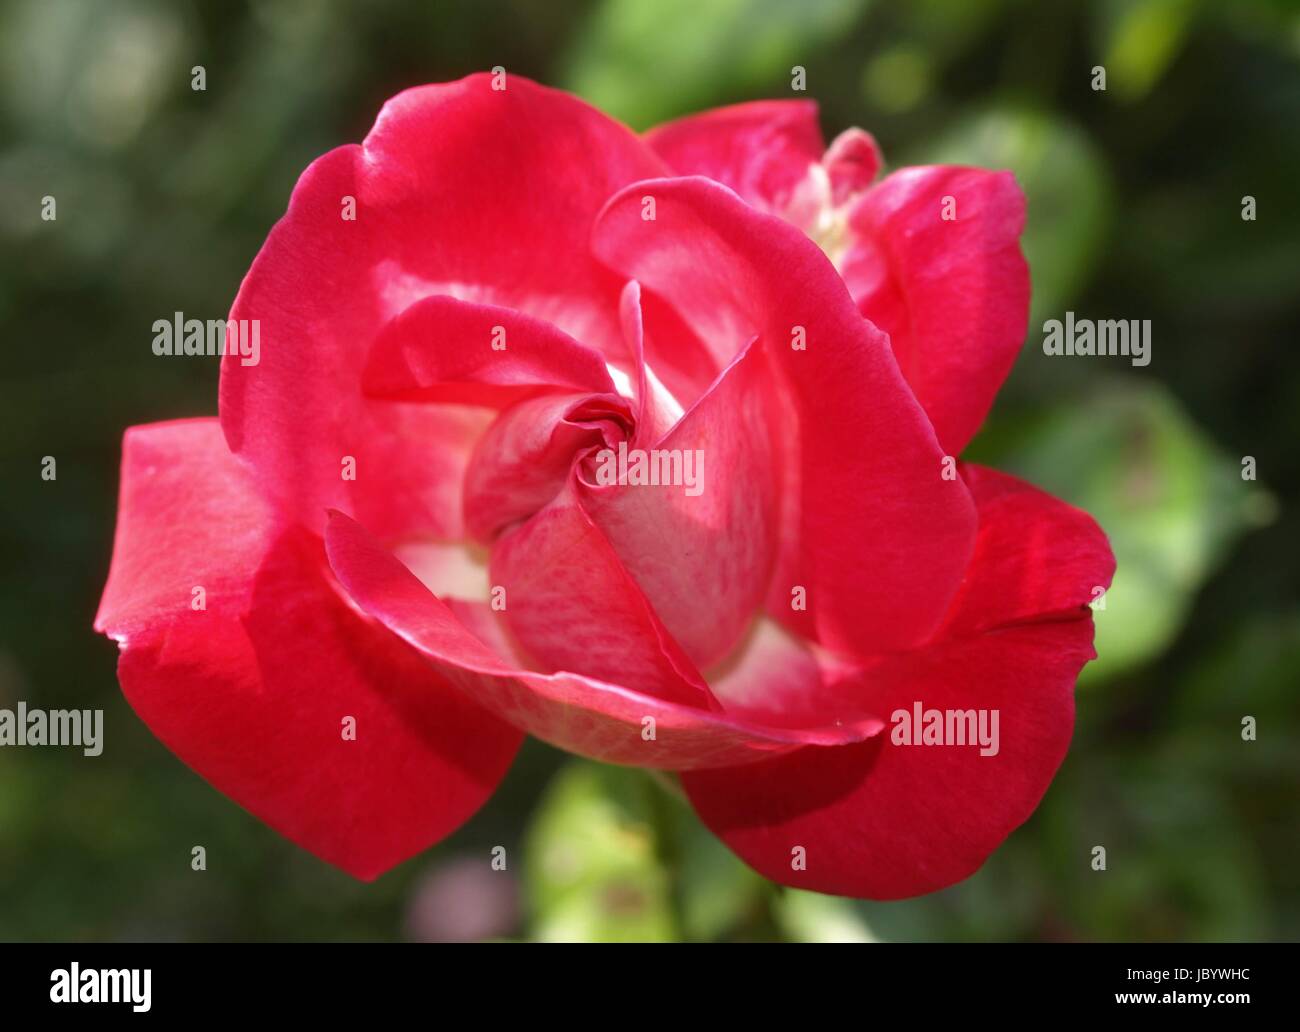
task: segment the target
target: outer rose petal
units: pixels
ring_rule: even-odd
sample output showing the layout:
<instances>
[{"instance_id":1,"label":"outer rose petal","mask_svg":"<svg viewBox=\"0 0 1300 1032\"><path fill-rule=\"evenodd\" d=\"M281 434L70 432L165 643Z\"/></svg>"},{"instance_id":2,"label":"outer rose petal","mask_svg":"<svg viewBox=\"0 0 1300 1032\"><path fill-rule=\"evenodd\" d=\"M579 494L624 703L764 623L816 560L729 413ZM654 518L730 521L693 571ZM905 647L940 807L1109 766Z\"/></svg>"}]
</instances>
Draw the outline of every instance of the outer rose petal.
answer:
<instances>
[{"instance_id":1,"label":"outer rose petal","mask_svg":"<svg viewBox=\"0 0 1300 1032\"><path fill-rule=\"evenodd\" d=\"M883 657L860 676L858 695L875 712L890 715L920 702L925 709L998 710L999 752L983 757L978 747L895 745L892 727L870 742L833 750L806 750L739 771L700 772L683 775L683 785L704 821L755 869L782 883L824 892L881 899L901 898L940 889L973 873L998 844L1033 812L1067 750L1073 722L1073 686L1079 670L1094 654L1086 585L1108 583L1115 564L1099 528L1083 514L1008 476L972 467L966 471L980 507L981 529L970 571L940 640L915 651ZM791 869L792 849L806 849L807 871Z\"/></svg>"},{"instance_id":2,"label":"outer rose petal","mask_svg":"<svg viewBox=\"0 0 1300 1032\"><path fill-rule=\"evenodd\" d=\"M1092 621L1084 618L997 630L890 657L867 674L864 685L875 711L887 716L920 701L928 709L998 709L1000 752L982 757L978 746L895 746L890 728L866 743L825 750L806 750L739 770L685 772L681 783L703 821L755 870L782 884L828 893L875 899L903 898L937 890L971 875L1006 836L1033 812L1068 749L1073 720L1073 682L1091 655ZM806 850L806 870L792 869L795 846Z\"/></svg>"},{"instance_id":3,"label":"outer rose petal","mask_svg":"<svg viewBox=\"0 0 1300 1032\"><path fill-rule=\"evenodd\" d=\"M1013 476L979 465L962 464L962 473L980 510L980 527L971 564L939 637L969 634L1000 625L1074 615L1096 598L1095 589L1109 587L1116 563L1104 533L1090 515Z\"/></svg>"},{"instance_id":4,"label":"outer rose petal","mask_svg":"<svg viewBox=\"0 0 1300 1032\"><path fill-rule=\"evenodd\" d=\"M774 589L773 615L832 649L858 655L915 644L932 634L959 583L973 544L976 513L964 483L942 479L942 455L932 430L890 356L886 339L856 311L839 275L819 248L793 225L761 213L709 180L696 177L635 184L612 199L597 222L592 245L603 260L658 291L726 361L757 334L788 398L788 409L774 408L775 431L791 450L784 496L794 510L782 515L786 534ZM807 588L807 611L791 611L791 589ZM640 197L656 196L656 220L642 220ZM792 347L798 327L803 329L804 351Z\"/></svg>"},{"instance_id":5,"label":"outer rose petal","mask_svg":"<svg viewBox=\"0 0 1300 1032\"><path fill-rule=\"evenodd\" d=\"M848 248L840 267L861 312L888 333L899 366L931 420L947 454L958 455L978 429L1025 340L1030 296L1029 272L1018 243L1024 222L1024 198L1011 173L943 166L910 168L894 173L866 192L850 213Z\"/></svg>"},{"instance_id":6,"label":"outer rose petal","mask_svg":"<svg viewBox=\"0 0 1300 1032\"><path fill-rule=\"evenodd\" d=\"M774 214L783 210L812 165L820 162L824 149L815 102L787 100L753 102L715 109L658 126L645 133L645 139L677 175L703 175L732 189L748 202Z\"/></svg>"},{"instance_id":7,"label":"outer rose petal","mask_svg":"<svg viewBox=\"0 0 1300 1032\"><path fill-rule=\"evenodd\" d=\"M125 437L120 511L113 564L95 625L120 643L119 677L128 701L161 740L202 777L297 844L358 877L368 880L446 836L477 810L505 774L521 736L455 691L401 641L358 616L330 583L319 538L276 525L242 465L229 454L215 419L133 427ZM193 587L206 589L206 610L191 609ZM356 718L356 740L341 736L346 716Z\"/></svg>"},{"instance_id":8,"label":"outer rose petal","mask_svg":"<svg viewBox=\"0 0 1300 1032\"><path fill-rule=\"evenodd\" d=\"M433 665L477 700L522 729L565 750L607 762L673 770L737 766L810 745L834 746L860 741L880 730L882 722L873 717L839 725L779 728L668 701L615 684L571 673L545 675L519 669L468 631L443 602L427 590L413 574L356 522L336 512L326 529L326 544L332 566L357 605L423 653Z\"/></svg>"},{"instance_id":9,"label":"outer rose petal","mask_svg":"<svg viewBox=\"0 0 1300 1032\"><path fill-rule=\"evenodd\" d=\"M512 75L505 90L493 90L491 75L402 92L387 103L363 145L338 148L314 162L298 182L286 214L269 236L241 287L230 317L260 320L260 365L243 366L233 354L222 363L221 423L232 449L251 462L261 488L308 527L320 527L327 506L345 507L386 538L424 532L452 538L459 533L459 497L447 489L462 473L464 448L457 444L448 460L438 409L373 401L361 395L361 374L371 343L392 317L423 296L441 294L514 308L551 322L589 347L621 351L616 304L622 283L594 262L586 245L593 216L616 189L634 180L664 173L665 166L637 136L577 99ZM342 456L358 460L355 481L339 477ZM355 221L343 218L348 197L355 200Z\"/></svg>"}]
</instances>

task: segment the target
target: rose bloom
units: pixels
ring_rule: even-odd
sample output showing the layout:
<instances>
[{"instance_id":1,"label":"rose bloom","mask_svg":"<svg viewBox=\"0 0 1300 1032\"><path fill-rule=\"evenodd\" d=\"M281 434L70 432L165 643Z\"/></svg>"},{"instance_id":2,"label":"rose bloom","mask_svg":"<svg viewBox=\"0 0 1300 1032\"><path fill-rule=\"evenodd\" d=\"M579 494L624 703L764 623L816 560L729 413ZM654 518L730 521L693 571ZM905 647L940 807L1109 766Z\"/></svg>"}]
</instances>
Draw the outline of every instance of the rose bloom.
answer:
<instances>
[{"instance_id":1,"label":"rose bloom","mask_svg":"<svg viewBox=\"0 0 1300 1032\"><path fill-rule=\"evenodd\" d=\"M910 167L882 177L874 139L850 129L825 148L810 101L755 102L708 112L637 135L575 98L520 79L485 75L406 91L387 102L364 143L331 150L306 170L242 284L229 318L260 321L260 363L224 357L217 417L138 426L126 431L114 558L95 626L120 644L119 679L130 704L167 747L215 787L308 851L367 880L450 834L480 807L505 775L525 733L594 760L674 771L700 818L753 868L780 884L883 900L929 892L967 877L1033 811L1068 749L1076 675L1094 654L1090 602L1114 569L1108 544L1091 517L1008 475L956 460L981 423L1026 334L1030 280L1018 243L1025 202L1010 173L955 167ZM600 473L610 454L673 459L660 483ZM974 739L992 724L994 748Z\"/></svg>"}]
</instances>

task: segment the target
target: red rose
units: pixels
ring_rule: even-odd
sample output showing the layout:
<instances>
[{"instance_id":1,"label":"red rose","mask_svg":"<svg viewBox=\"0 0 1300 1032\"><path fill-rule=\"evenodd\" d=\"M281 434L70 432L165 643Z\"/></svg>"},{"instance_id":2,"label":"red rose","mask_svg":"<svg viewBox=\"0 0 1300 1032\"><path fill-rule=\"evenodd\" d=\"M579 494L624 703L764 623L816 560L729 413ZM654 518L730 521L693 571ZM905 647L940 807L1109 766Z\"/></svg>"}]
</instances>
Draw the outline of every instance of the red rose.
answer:
<instances>
[{"instance_id":1,"label":"red rose","mask_svg":"<svg viewBox=\"0 0 1300 1032\"><path fill-rule=\"evenodd\" d=\"M131 705L183 762L295 842L359 877L371 878L448 834L478 808L505 773L524 732L594 759L677 771L701 818L755 869L785 885L887 899L930 891L967 876L1035 808L1069 745L1074 678L1093 653L1089 601L1113 570L1108 544L1090 517L1008 476L953 460L980 424L1025 335L1030 285L1018 244L1024 200L1009 174L950 167L906 169L878 181L875 142L854 129L824 152L812 103L774 101L715 111L637 136L576 99L517 78L479 76L395 96L361 146L340 147L311 164L243 283L230 318L260 322L260 362L225 357L219 417L129 429L114 558L96 626L121 644L120 679Z\"/></svg>"}]
</instances>

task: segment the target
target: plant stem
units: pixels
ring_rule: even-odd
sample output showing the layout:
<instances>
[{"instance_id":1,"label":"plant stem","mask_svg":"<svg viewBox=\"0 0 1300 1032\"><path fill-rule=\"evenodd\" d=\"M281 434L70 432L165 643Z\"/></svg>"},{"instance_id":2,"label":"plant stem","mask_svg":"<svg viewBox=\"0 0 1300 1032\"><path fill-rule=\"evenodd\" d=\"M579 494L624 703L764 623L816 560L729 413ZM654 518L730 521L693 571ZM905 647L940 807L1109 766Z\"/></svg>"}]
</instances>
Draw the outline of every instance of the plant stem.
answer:
<instances>
[{"instance_id":1,"label":"plant stem","mask_svg":"<svg viewBox=\"0 0 1300 1032\"><path fill-rule=\"evenodd\" d=\"M648 770L646 799L656 856L665 876L667 892L667 904L675 937L679 942L688 940L688 925L685 902L685 889L683 877L683 852L681 835L680 806L686 804L686 797L675 777L662 771Z\"/></svg>"}]
</instances>

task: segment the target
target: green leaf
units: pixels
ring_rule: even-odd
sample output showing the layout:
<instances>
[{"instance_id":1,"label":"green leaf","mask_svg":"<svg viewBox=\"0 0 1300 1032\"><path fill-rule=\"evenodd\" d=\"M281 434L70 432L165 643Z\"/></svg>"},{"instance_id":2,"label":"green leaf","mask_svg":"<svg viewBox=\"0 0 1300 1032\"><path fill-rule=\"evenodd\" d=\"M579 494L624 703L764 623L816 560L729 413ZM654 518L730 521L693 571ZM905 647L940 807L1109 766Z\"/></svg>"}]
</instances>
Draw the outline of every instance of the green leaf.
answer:
<instances>
[{"instance_id":1,"label":"green leaf","mask_svg":"<svg viewBox=\"0 0 1300 1032\"><path fill-rule=\"evenodd\" d=\"M1195 6L1193 0L1112 0L1097 7L1102 43L1102 63L1107 71L1107 87L1123 100L1139 100L1154 86L1180 51L1190 27Z\"/></svg>"}]
</instances>

